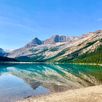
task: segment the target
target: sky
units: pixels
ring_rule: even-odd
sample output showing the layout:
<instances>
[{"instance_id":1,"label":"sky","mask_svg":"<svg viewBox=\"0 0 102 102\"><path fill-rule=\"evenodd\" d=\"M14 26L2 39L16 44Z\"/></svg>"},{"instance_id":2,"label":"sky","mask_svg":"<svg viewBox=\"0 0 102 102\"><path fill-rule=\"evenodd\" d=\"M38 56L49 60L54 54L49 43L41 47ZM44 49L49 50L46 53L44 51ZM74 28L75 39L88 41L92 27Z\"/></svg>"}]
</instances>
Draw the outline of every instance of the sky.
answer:
<instances>
[{"instance_id":1,"label":"sky","mask_svg":"<svg viewBox=\"0 0 102 102\"><path fill-rule=\"evenodd\" d=\"M42 40L46 39L53 35L58 34L62 35L75 36L79 36L88 32L95 31L101 29L102 29L102 0L0 0L0 48L7 49L15 49L23 46L30 41L35 37L37 37Z\"/></svg>"}]
</instances>

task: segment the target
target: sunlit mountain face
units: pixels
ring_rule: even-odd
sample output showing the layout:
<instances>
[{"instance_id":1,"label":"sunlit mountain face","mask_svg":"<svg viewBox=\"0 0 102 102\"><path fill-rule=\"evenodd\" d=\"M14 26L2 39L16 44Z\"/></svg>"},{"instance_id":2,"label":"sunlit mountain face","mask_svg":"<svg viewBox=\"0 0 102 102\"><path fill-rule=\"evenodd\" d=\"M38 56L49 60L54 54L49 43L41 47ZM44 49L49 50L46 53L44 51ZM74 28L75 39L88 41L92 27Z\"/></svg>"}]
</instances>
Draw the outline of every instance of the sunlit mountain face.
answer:
<instances>
[{"instance_id":1,"label":"sunlit mountain face","mask_svg":"<svg viewBox=\"0 0 102 102\"><path fill-rule=\"evenodd\" d=\"M102 83L102 67L100 66L85 66L80 65L64 64L55 64L57 65L51 64L24 64L20 65L0 65L0 99L3 99L2 102L5 101L5 96L6 94L7 98L6 102L10 102L11 101L7 101L11 97L12 100L27 98L27 97L40 95L49 94L49 93L65 91L70 89L74 89L82 87L92 86L94 85L98 85ZM12 96L13 94L13 98Z\"/></svg>"},{"instance_id":2,"label":"sunlit mountain face","mask_svg":"<svg viewBox=\"0 0 102 102\"><path fill-rule=\"evenodd\" d=\"M53 62L66 63L98 63L102 63L102 30L99 30L95 32L90 32L86 34L79 37L69 37L61 36L55 35L57 36L52 36L52 37L44 41L42 41L37 38L34 39L30 42L26 44L22 47L18 49L12 51L6 55L6 57L13 58L14 58L19 61L24 62L48 62L55 63Z\"/></svg>"}]
</instances>

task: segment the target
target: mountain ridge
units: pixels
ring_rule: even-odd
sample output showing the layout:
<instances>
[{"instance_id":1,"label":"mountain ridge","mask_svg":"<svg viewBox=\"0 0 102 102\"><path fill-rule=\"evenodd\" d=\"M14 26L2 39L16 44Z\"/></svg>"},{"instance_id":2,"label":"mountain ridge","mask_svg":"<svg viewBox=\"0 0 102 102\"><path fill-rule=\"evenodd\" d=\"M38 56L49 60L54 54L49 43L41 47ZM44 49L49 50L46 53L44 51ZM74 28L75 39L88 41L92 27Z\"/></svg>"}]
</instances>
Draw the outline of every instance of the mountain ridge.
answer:
<instances>
[{"instance_id":1,"label":"mountain ridge","mask_svg":"<svg viewBox=\"0 0 102 102\"><path fill-rule=\"evenodd\" d=\"M19 49L15 50L8 54L8 57L13 58L15 58L20 61L24 61L37 62L63 62L61 63L66 62L75 62L75 58L77 60L78 60L79 56L82 56L84 54L88 53L88 54L93 52L99 47L102 45L101 38L102 40L102 30L99 30L95 32L90 32L80 37L76 37L71 39L71 37L68 41L64 39L66 38L65 37L64 35L60 41L60 36L57 36L59 35L49 38L52 39L54 39L55 42L52 41L54 40L50 40L53 42L48 43L50 42L44 43L44 42L39 44L38 42L37 45L27 47L23 47ZM98 61L101 62L102 62L102 61ZM79 61L76 61L77 62Z\"/></svg>"}]
</instances>

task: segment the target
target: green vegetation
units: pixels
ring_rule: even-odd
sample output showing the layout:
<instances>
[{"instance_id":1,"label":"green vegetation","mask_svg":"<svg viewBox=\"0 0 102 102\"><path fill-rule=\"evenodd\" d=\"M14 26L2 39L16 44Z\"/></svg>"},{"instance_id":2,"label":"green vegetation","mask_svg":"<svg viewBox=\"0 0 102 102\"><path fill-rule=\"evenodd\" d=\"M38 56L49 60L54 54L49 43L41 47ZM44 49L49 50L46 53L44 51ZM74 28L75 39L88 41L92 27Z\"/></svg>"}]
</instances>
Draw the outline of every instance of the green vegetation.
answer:
<instances>
[{"instance_id":1,"label":"green vegetation","mask_svg":"<svg viewBox=\"0 0 102 102\"><path fill-rule=\"evenodd\" d=\"M0 56L0 62L4 62L13 61L18 61L12 58L4 57Z\"/></svg>"},{"instance_id":2,"label":"green vegetation","mask_svg":"<svg viewBox=\"0 0 102 102\"><path fill-rule=\"evenodd\" d=\"M82 55L80 55L78 56L79 53L78 52L74 53L76 52L72 53L70 56L65 57L58 61L61 62L68 63L68 62L72 63L70 62L75 63L102 63L102 45L98 47L95 51L90 53L86 53Z\"/></svg>"},{"instance_id":3,"label":"green vegetation","mask_svg":"<svg viewBox=\"0 0 102 102\"><path fill-rule=\"evenodd\" d=\"M31 57L23 56L16 58L18 61L27 62L43 62L43 60L44 56L42 55L34 55Z\"/></svg>"},{"instance_id":4,"label":"green vegetation","mask_svg":"<svg viewBox=\"0 0 102 102\"><path fill-rule=\"evenodd\" d=\"M55 47L48 50L51 51L53 52L58 50L59 48L60 47Z\"/></svg>"},{"instance_id":5,"label":"green vegetation","mask_svg":"<svg viewBox=\"0 0 102 102\"><path fill-rule=\"evenodd\" d=\"M84 54L74 59L73 62L84 63L102 63L102 44L101 46L97 48L94 52Z\"/></svg>"},{"instance_id":6,"label":"green vegetation","mask_svg":"<svg viewBox=\"0 0 102 102\"><path fill-rule=\"evenodd\" d=\"M54 47L49 49L45 48L45 49L39 51L34 49L31 50L33 51L37 51L37 53L32 55L32 57L23 56L18 58L17 59L17 60L27 62L25 61L30 62L50 62L55 63L53 62L66 63L95 63L99 64L102 63L102 45L98 46L94 52L88 51L87 53L81 54L82 51L91 46L97 42L100 41L98 42L102 43L102 39L97 39L99 40L96 40L92 42L88 42L85 46L81 48L66 56L61 56L64 55L69 49L67 48L65 49L53 56L48 58L46 58L45 54L44 56L45 51L46 51L48 50L53 52L58 50L60 48L58 47Z\"/></svg>"},{"instance_id":7,"label":"green vegetation","mask_svg":"<svg viewBox=\"0 0 102 102\"><path fill-rule=\"evenodd\" d=\"M58 61L64 63L70 63L68 62L73 63L100 63L98 64L102 63L102 45L101 45L93 52L88 52L84 54L80 55L81 51L86 48L92 45L98 41L102 42L102 39L97 40L92 42L87 43L86 46L76 51L65 57L64 57L60 60Z\"/></svg>"},{"instance_id":8,"label":"green vegetation","mask_svg":"<svg viewBox=\"0 0 102 102\"><path fill-rule=\"evenodd\" d=\"M57 62L58 62L57 59L58 57L64 54L65 54L68 49L64 49L64 50L60 52L56 55L45 60L43 61L50 62L54 62L52 63Z\"/></svg>"}]
</instances>

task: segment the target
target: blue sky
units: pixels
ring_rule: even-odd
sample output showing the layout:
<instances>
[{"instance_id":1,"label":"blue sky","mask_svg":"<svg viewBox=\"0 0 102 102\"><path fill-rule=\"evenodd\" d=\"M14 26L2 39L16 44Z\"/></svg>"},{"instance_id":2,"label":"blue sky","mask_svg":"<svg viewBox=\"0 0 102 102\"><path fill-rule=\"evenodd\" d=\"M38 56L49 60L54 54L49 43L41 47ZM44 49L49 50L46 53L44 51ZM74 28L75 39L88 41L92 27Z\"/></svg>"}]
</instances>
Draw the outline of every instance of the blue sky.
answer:
<instances>
[{"instance_id":1,"label":"blue sky","mask_svg":"<svg viewBox=\"0 0 102 102\"><path fill-rule=\"evenodd\" d=\"M18 48L24 46L24 45L35 37L37 37L43 40L51 36L52 35L56 34L73 35L71 36L81 35L88 32L93 31L100 29L102 29L102 0L0 0L0 47L6 49L13 49Z\"/></svg>"}]
</instances>

